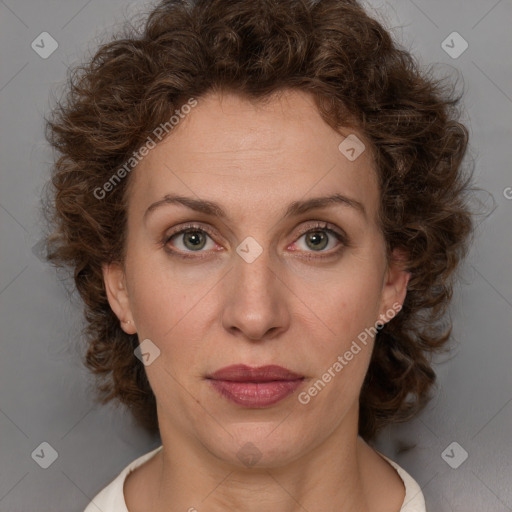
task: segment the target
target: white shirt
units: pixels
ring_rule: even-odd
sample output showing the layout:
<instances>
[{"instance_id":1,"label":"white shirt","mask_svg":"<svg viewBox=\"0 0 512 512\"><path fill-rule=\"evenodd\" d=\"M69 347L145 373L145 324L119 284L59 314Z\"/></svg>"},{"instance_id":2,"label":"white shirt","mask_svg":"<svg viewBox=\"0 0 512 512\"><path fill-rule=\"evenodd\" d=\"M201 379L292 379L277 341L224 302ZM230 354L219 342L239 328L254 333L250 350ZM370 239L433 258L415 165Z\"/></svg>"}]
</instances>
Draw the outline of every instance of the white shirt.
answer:
<instances>
[{"instance_id":1,"label":"white shirt","mask_svg":"<svg viewBox=\"0 0 512 512\"><path fill-rule=\"evenodd\" d=\"M125 480L128 474L136 468L141 465L162 449L162 445L152 451L145 454L136 459L123 469L119 475L109 484L98 493L89 504L84 512L129 512L124 497L123 489ZM415 480L403 469L397 464L381 454L396 470L404 484L406 492L405 498L402 506L399 512L426 512L424 498L421 489Z\"/></svg>"}]
</instances>

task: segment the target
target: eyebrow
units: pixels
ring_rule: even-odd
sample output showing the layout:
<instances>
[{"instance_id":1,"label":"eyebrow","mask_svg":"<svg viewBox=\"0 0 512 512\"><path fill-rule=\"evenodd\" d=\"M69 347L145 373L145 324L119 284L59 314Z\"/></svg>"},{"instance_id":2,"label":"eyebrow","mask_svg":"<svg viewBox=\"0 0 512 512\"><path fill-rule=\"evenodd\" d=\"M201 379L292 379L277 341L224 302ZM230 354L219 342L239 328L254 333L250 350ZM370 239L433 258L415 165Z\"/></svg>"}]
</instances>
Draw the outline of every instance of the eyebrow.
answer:
<instances>
[{"instance_id":1,"label":"eyebrow","mask_svg":"<svg viewBox=\"0 0 512 512\"><path fill-rule=\"evenodd\" d=\"M284 213L285 218L302 214L314 209L318 209L334 205L343 205L354 209L367 218L367 213L363 204L355 199L346 196L338 193L332 195L291 202ZM228 217L226 213L219 204L211 201L171 194L167 194L160 200L150 205L144 214L144 220L152 212L162 206L170 204L175 204L184 206L195 211L218 217L224 219Z\"/></svg>"}]
</instances>

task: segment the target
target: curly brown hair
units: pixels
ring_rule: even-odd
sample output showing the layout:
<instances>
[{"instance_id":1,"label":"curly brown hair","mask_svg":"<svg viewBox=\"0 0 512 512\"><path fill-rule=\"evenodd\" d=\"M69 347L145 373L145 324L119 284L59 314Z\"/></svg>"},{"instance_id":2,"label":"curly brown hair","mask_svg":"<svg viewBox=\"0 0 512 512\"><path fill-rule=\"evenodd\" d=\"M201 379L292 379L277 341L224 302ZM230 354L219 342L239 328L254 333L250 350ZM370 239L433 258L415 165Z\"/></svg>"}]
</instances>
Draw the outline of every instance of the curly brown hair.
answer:
<instances>
[{"instance_id":1,"label":"curly brown hair","mask_svg":"<svg viewBox=\"0 0 512 512\"><path fill-rule=\"evenodd\" d=\"M377 166L381 201L378 217L390 257L393 248L403 248L408 256L406 267L411 276L402 312L378 331L369 369L360 395L359 433L366 441L372 440L383 426L411 418L427 402L435 377L431 358L451 337L451 321L446 322L456 271L468 250L474 225L468 199L472 175L462 163L469 135L460 121L459 101L448 81L435 78L431 69L422 70L411 54L393 41L389 33L354 0L196 0L164 0L153 9L139 30L130 25L106 44L84 65L76 67L69 76L66 96L56 105L47 124L47 139L59 153L49 185L51 231L47 238L48 257L55 265L72 269L77 288L85 304L87 351L84 364L97 375L98 397L103 404L115 398L127 405L140 423L154 433L158 432L155 396L146 377L144 366L133 354L139 339L124 332L107 301L101 264L124 260L128 176L120 182L100 201L92 191L100 189L154 130L192 97L198 98L213 90L229 90L252 100L263 100L279 90L294 89L311 94L324 121L335 129L352 125L369 139Z\"/></svg>"}]
</instances>

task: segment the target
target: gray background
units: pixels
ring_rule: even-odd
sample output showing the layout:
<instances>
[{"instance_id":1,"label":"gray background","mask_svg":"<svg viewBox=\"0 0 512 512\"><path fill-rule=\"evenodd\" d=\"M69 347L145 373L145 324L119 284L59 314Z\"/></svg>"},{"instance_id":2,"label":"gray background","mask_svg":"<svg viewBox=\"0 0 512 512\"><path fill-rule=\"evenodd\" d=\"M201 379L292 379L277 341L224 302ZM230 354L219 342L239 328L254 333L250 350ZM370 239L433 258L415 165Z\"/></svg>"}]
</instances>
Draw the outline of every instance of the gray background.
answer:
<instances>
[{"instance_id":1,"label":"gray background","mask_svg":"<svg viewBox=\"0 0 512 512\"><path fill-rule=\"evenodd\" d=\"M112 26L146 5L142 2L86 0L0 0L0 92L1 150L0 229L1 248L0 299L1 342L0 377L0 512L83 511L89 500L135 458L157 446L159 441L145 434L122 408L95 405L91 399L92 381L79 360L85 344L80 338L81 307L77 299L69 296L53 270L40 259L39 197L53 157L43 137L43 117L49 110L51 92L60 93L68 66L82 59L86 50L93 50ZM369 10L377 9L392 33L425 63L440 63L444 71L461 74L465 89L465 118L471 133L476 183L484 190L476 197L492 214L480 218L476 239L455 292L452 316L454 323L453 354L441 358L437 366L439 385L435 398L417 420L385 430L378 443L379 448L409 471L422 486L430 512L512 512L512 353L511 336L512 290L511 253L512 175L511 170L512 69L510 64L512 5L511 0L461 1L402 0L390 2L371 0ZM31 47L31 43L45 30L59 43L56 51L44 60ZM458 58L451 58L440 45L455 30L470 45ZM45 441L58 452L58 459L45 470L30 455ZM469 456L456 470L449 466L461 461L465 451ZM459 40L449 41L454 51L461 48ZM402 451L409 444L415 448Z\"/></svg>"}]
</instances>

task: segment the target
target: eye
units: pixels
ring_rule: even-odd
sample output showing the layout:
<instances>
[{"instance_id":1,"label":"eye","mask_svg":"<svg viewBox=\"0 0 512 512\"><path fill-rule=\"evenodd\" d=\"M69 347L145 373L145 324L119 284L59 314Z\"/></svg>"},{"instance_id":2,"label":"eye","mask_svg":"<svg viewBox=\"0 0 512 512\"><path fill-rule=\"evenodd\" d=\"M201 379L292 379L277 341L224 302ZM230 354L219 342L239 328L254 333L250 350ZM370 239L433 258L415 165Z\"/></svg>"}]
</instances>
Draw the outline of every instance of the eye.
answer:
<instances>
[{"instance_id":1,"label":"eye","mask_svg":"<svg viewBox=\"0 0 512 512\"><path fill-rule=\"evenodd\" d=\"M215 243L213 239L213 235L199 225L189 224L165 236L163 242L164 249L170 254L185 258L191 258L206 257L208 252L222 250L222 247ZM318 221L312 225L309 224L296 241L288 246L288 250L309 253L328 253L317 258L333 256L349 245L347 236L342 232L338 232L334 227L327 223ZM191 253L199 253L196 255Z\"/></svg>"},{"instance_id":2,"label":"eye","mask_svg":"<svg viewBox=\"0 0 512 512\"><path fill-rule=\"evenodd\" d=\"M348 242L345 235L329 227L328 223L318 223L317 225L303 233L290 247L297 246L299 250L309 252L338 252L330 250L340 246L348 246ZM291 250L297 250L292 248Z\"/></svg>"},{"instance_id":3,"label":"eye","mask_svg":"<svg viewBox=\"0 0 512 512\"><path fill-rule=\"evenodd\" d=\"M198 226L190 225L182 229L167 236L164 241L164 244L167 248L170 244L178 250L169 249L170 252L181 255L180 253L195 252L203 252L202 249L210 250L215 249L216 245L212 239L208 232Z\"/></svg>"}]
</instances>

